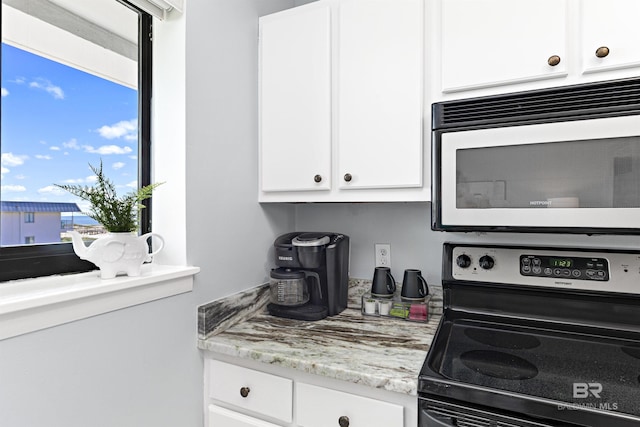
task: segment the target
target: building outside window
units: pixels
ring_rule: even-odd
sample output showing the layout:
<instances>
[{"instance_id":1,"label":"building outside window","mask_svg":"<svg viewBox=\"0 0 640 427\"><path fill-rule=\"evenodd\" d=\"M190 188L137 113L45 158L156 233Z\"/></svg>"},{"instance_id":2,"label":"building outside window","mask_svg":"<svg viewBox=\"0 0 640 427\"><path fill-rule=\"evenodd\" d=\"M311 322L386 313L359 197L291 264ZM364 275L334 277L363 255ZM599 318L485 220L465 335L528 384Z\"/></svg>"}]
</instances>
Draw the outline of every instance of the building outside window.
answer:
<instances>
[{"instance_id":1,"label":"building outside window","mask_svg":"<svg viewBox=\"0 0 640 427\"><path fill-rule=\"evenodd\" d=\"M77 214L81 212L77 204L70 203L29 202L13 201L0 201L0 208L0 242L0 246L13 246L25 244L60 243L61 236L73 229L74 225L63 227L62 214L70 212ZM27 240L27 236L32 236L35 240ZM35 221L36 212L39 220ZM74 227L82 227L81 224Z\"/></svg>"},{"instance_id":2,"label":"building outside window","mask_svg":"<svg viewBox=\"0 0 640 427\"><path fill-rule=\"evenodd\" d=\"M1 19L2 50L0 57L0 140L1 162L0 191L0 281L92 269L93 265L76 257L65 233L72 229L85 233L87 241L93 239L100 233L99 225L82 213L90 208L85 202L58 188L54 184L92 185L93 175L88 164L97 166L102 162L105 173L115 184L120 195L150 183L151 17L125 1L105 0L74 2L63 0L2 0ZM150 209L143 209L141 232L150 232ZM22 223L14 221L16 213L25 219Z\"/></svg>"}]
</instances>

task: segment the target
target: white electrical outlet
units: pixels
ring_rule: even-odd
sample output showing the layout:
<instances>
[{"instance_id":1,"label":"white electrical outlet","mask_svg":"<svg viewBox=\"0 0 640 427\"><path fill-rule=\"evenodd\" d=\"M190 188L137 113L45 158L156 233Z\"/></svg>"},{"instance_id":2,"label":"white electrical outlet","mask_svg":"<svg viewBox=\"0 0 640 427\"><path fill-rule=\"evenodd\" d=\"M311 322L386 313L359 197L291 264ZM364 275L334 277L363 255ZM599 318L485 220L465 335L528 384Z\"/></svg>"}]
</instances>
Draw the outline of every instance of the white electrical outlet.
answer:
<instances>
[{"instance_id":1,"label":"white electrical outlet","mask_svg":"<svg viewBox=\"0 0 640 427\"><path fill-rule=\"evenodd\" d=\"M378 266L391 267L391 259L390 244L375 244L375 266L378 267Z\"/></svg>"}]
</instances>

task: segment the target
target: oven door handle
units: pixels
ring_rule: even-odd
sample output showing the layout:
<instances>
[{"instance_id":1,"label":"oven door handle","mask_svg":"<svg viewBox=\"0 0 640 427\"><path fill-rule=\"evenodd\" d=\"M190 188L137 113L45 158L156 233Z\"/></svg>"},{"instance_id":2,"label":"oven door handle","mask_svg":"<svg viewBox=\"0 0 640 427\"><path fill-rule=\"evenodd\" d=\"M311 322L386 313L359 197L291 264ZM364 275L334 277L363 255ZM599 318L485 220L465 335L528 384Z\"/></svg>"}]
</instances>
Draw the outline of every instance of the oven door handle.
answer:
<instances>
[{"instance_id":1,"label":"oven door handle","mask_svg":"<svg viewBox=\"0 0 640 427\"><path fill-rule=\"evenodd\" d=\"M456 425L451 417L433 415L423 408L420 412L419 427L451 427Z\"/></svg>"}]
</instances>

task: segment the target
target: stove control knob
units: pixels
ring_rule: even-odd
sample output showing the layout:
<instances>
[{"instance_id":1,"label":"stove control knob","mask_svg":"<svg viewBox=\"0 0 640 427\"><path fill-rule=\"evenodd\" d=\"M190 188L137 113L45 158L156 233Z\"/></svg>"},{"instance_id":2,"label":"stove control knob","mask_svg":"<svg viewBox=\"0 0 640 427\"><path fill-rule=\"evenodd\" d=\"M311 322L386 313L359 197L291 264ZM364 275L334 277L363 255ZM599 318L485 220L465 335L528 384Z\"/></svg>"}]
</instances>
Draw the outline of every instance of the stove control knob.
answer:
<instances>
[{"instance_id":1,"label":"stove control knob","mask_svg":"<svg viewBox=\"0 0 640 427\"><path fill-rule=\"evenodd\" d=\"M465 254L464 254L457 256L456 262L457 266L461 268L468 268L471 264L471 260L469 256Z\"/></svg>"},{"instance_id":2,"label":"stove control knob","mask_svg":"<svg viewBox=\"0 0 640 427\"><path fill-rule=\"evenodd\" d=\"M495 263L494 259L491 256L485 255L481 257L480 256L479 263L480 267L485 270L489 270L492 269Z\"/></svg>"}]
</instances>

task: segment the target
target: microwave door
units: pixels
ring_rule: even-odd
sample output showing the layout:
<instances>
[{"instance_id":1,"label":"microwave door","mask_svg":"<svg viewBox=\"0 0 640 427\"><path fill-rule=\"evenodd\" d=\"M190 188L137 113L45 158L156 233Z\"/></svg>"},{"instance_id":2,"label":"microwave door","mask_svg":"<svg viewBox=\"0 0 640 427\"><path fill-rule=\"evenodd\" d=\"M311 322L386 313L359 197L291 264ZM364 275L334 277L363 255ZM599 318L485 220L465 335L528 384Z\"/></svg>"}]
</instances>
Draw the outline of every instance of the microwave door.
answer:
<instances>
[{"instance_id":1,"label":"microwave door","mask_svg":"<svg viewBox=\"0 0 640 427\"><path fill-rule=\"evenodd\" d=\"M640 221L640 118L636 116L619 117L451 132L443 132L439 135L440 167L438 205L442 229L492 229L500 228L533 229L539 228L576 229L639 228Z\"/></svg>"}]
</instances>

